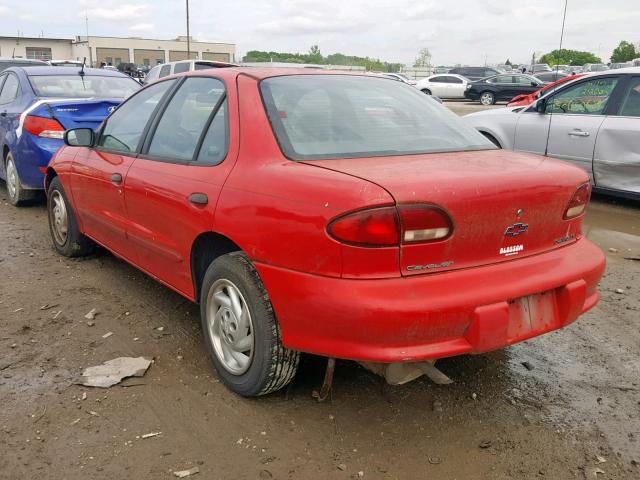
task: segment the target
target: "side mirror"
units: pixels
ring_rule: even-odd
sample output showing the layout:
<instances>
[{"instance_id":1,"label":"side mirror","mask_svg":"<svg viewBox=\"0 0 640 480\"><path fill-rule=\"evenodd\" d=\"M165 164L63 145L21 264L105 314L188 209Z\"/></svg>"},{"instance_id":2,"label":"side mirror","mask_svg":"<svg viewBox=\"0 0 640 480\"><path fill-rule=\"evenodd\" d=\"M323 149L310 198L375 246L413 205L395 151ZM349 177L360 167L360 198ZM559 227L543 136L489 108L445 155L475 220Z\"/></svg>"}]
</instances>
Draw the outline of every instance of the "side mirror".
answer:
<instances>
[{"instance_id":1,"label":"side mirror","mask_svg":"<svg viewBox=\"0 0 640 480\"><path fill-rule=\"evenodd\" d=\"M89 147L93 146L95 137L94 131L89 128L77 128L64 131L64 140L65 144L69 146L80 147Z\"/></svg>"},{"instance_id":2,"label":"side mirror","mask_svg":"<svg viewBox=\"0 0 640 480\"><path fill-rule=\"evenodd\" d=\"M545 99L541 99L539 100L538 100L535 106L535 111L541 114L545 114L547 105L547 100Z\"/></svg>"}]
</instances>

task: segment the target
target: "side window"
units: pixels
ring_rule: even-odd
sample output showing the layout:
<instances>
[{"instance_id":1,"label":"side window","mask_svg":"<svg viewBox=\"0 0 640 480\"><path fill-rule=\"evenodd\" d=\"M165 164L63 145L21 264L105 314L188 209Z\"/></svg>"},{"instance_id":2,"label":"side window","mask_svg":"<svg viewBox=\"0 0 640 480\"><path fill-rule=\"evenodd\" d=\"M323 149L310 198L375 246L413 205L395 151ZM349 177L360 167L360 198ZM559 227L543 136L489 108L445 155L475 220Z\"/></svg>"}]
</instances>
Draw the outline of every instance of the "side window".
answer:
<instances>
[{"instance_id":1,"label":"side window","mask_svg":"<svg viewBox=\"0 0 640 480\"><path fill-rule=\"evenodd\" d=\"M143 89L123 104L108 118L98 141L98 147L112 151L127 153L136 151L147 123L168 89L175 83L174 79L156 83Z\"/></svg>"},{"instance_id":2,"label":"side window","mask_svg":"<svg viewBox=\"0 0 640 480\"><path fill-rule=\"evenodd\" d=\"M174 65L174 73L179 73L188 72L190 69L190 62L179 62Z\"/></svg>"},{"instance_id":3,"label":"side window","mask_svg":"<svg viewBox=\"0 0 640 480\"><path fill-rule=\"evenodd\" d=\"M546 111L548 113L588 114L595 115L601 115L606 107L608 101L618 81L618 78L610 78L597 78L574 85L560 92L548 100Z\"/></svg>"},{"instance_id":4,"label":"side window","mask_svg":"<svg viewBox=\"0 0 640 480\"><path fill-rule=\"evenodd\" d=\"M517 84L531 86L532 82L535 82L529 77L523 76L519 75L521 76L514 76L514 78Z\"/></svg>"},{"instance_id":5,"label":"side window","mask_svg":"<svg viewBox=\"0 0 640 480\"><path fill-rule=\"evenodd\" d=\"M622 103L622 106L619 113L620 116L640 117L640 77L633 77L631 80L628 90Z\"/></svg>"},{"instance_id":6,"label":"side window","mask_svg":"<svg viewBox=\"0 0 640 480\"><path fill-rule=\"evenodd\" d=\"M457 84L462 84L463 82L462 80L456 77L449 76L448 78L447 76L449 84L450 83Z\"/></svg>"},{"instance_id":7,"label":"side window","mask_svg":"<svg viewBox=\"0 0 640 480\"><path fill-rule=\"evenodd\" d=\"M215 165L221 163L226 158L228 143L228 107L226 97L212 121L203 140L197 159L199 163Z\"/></svg>"},{"instance_id":8,"label":"side window","mask_svg":"<svg viewBox=\"0 0 640 480\"><path fill-rule=\"evenodd\" d=\"M202 133L213 111L225 94L224 83L214 78L192 77L186 79L167 106L157 126L148 149L148 156L164 158L186 163L192 161Z\"/></svg>"},{"instance_id":9,"label":"side window","mask_svg":"<svg viewBox=\"0 0 640 480\"><path fill-rule=\"evenodd\" d=\"M160 68L159 77L160 78L167 76L171 73L171 65L169 64L165 64Z\"/></svg>"},{"instance_id":10,"label":"side window","mask_svg":"<svg viewBox=\"0 0 640 480\"><path fill-rule=\"evenodd\" d=\"M439 77L435 77L430 80L430 83L448 83L447 77L441 76L437 76Z\"/></svg>"},{"instance_id":11,"label":"side window","mask_svg":"<svg viewBox=\"0 0 640 480\"><path fill-rule=\"evenodd\" d=\"M6 104L11 102L18 96L19 88L19 84L18 80L16 76L12 74L8 74L5 82L0 93L0 104Z\"/></svg>"}]
</instances>

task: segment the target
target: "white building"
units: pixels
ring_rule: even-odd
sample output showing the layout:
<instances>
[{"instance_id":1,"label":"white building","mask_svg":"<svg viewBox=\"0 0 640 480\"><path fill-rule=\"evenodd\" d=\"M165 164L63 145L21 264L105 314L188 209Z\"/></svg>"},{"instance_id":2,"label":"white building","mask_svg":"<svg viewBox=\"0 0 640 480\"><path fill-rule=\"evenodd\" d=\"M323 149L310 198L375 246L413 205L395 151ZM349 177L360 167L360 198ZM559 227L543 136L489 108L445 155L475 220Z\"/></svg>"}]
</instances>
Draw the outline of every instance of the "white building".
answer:
<instances>
[{"instance_id":1,"label":"white building","mask_svg":"<svg viewBox=\"0 0 640 480\"><path fill-rule=\"evenodd\" d=\"M202 42L191 39L187 46L187 37L179 37L173 40L154 39L89 36L76 36L75 39L11 37L0 37L0 57L5 58L15 57L46 60L59 59L81 60L86 57L87 65L99 66L102 62L116 66L120 63L131 63L151 65L189 58L235 62L236 44L215 42ZM190 55L186 52L189 46Z\"/></svg>"}]
</instances>

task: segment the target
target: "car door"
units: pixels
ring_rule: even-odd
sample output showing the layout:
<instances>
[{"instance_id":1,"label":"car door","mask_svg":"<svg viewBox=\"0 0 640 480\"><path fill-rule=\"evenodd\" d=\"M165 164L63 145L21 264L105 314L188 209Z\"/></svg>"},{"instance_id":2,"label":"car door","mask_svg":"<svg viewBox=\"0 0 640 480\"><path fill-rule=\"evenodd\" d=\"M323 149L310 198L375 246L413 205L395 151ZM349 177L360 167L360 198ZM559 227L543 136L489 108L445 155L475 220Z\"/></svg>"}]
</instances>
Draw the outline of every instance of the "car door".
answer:
<instances>
[{"instance_id":1,"label":"car door","mask_svg":"<svg viewBox=\"0 0 640 480\"><path fill-rule=\"evenodd\" d=\"M0 79L0 148L4 148L4 144L10 146L12 142L15 142L15 133L18 123L18 117L22 112L21 103L18 98L21 92L19 79L15 73L7 72ZM2 172L2 178L6 178L5 165L3 161L0 161ZM19 160L13 159L17 162Z\"/></svg>"},{"instance_id":2,"label":"car door","mask_svg":"<svg viewBox=\"0 0 640 480\"><path fill-rule=\"evenodd\" d=\"M7 116L2 114L1 105L0 108L0 146L4 145L4 141L5 139L8 126ZM0 75L0 97L2 96L2 92L3 86L8 74L4 73L4 74ZM4 168L4 166L0 164L0 168Z\"/></svg>"},{"instance_id":3,"label":"car door","mask_svg":"<svg viewBox=\"0 0 640 480\"><path fill-rule=\"evenodd\" d=\"M128 173L125 197L128 216L131 221L131 239L136 248L139 266L153 276L187 296L193 295L190 256L194 240L203 232L210 232L214 227L214 213L219 194L237 156L238 135L237 120L237 104L234 91L217 78L189 76L184 78L176 91L151 126L141 153Z\"/></svg>"},{"instance_id":4,"label":"car door","mask_svg":"<svg viewBox=\"0 0 640 480\"><path fill-rule=\"evenodd\" d=\"M598 76L567 87L549 97L545 111L551 114L546 153L550 156L572 162L579 166L593 176L592 164L596 140L599 129L605 118L608 103L619 81L619 76Z\"/></svg>"},{"instance_id":5,"label":"car door","mask_svg":"<svg viewBox=\"0 0 640 480\"><path fill-rule=\"evenodd\" d=\"M621 100L615 112L605 117L597 136L593 162L593 172L596 187L636 194L640 194L640 142L638 138L640 130L640 75L631 77L621 91Z\"/></svg>"},{"instance_id":6,"label":"car door","mask_svg":"<svg viewBox=\"0 0 640 480\"><path fill-rule=\"evenodd\" d=\"M118 255L132 262L136 260L135 252L128 238L128 221L125 210L124 195L127 174L139 150L146 127L164 97L175 83L174 79L157 82L141 90L124 103L108 118L100 131L94 148L80 150L73 161L70 178L71 188L74 204L83 232Z\"/></svg>"},{"instance_id":7,"label":"car door","mask_svg":"<svg viewBox=\"0 0 640 480\"><path fill-rule=\"evenodd\" d=\"M446 97L447 91L447 86L448 84L446 76L437 76L429 79L429 87L431 91L432 95L440 97Z\"/></svg>"},{"instance_id":8,"label":"car door","mask_svg":"<svg viewBox=\"0 0 640 480\"><path fill-rule=\"evenodd\" d=\"M448 94L450 98L464 98L464 94L466 85L464 81L457 77L452 76L448 76L449 83L447 85L448 90Z\"/></svg>"}]
</instances>

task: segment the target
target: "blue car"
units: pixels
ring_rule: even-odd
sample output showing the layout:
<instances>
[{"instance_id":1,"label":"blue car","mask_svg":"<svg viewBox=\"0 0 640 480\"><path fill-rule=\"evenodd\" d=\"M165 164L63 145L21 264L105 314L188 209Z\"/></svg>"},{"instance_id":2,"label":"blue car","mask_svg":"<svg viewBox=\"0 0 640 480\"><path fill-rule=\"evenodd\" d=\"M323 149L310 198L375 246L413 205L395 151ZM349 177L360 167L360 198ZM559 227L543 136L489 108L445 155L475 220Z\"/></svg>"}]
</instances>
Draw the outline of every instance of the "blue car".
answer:
<instances>
[{"instance_id":1,"label":"blue car","mask_svg":"<svg viewBox=\"0 0 640 480\"><path fill-rule=\"evenodd\" d=\"M85 127L96 129L101 123L122 101L140 88L140 84L131 78L119 72L101 69L39 66L35 67L11 67L0 73L0 146L1 150L0 165L0 178L6 181L9 202L16 206L35 197L43 188L44 174L51 157L63 144L63 134L66 129Z\"/></svg>"}]
</instances>

